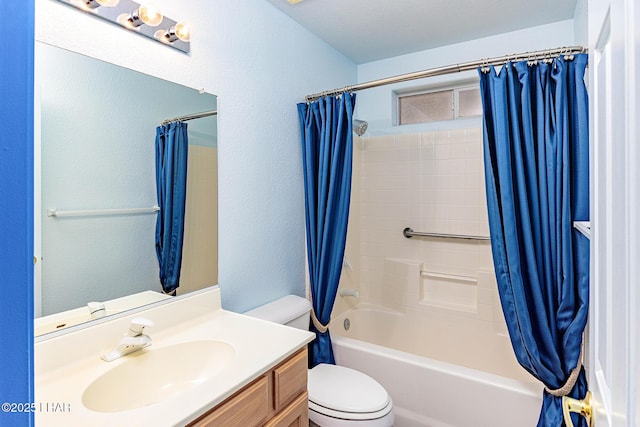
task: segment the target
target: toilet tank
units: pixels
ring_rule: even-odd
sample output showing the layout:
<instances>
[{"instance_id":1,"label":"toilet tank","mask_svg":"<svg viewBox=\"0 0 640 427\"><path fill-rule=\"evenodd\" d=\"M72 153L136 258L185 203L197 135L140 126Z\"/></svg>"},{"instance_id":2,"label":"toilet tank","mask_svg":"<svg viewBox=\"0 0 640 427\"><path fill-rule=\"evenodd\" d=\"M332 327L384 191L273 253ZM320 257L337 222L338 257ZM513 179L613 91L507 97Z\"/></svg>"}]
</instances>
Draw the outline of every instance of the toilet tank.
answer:
<instances>
[{"instance_id":1,"label":"toilet tank","mask_svg":"<svg viewBox=\"0 0 640 427\"><path fill-rule=\"evenodd\" d=\"M274 301L263 305L244 313L245 315L289 326L304 330L309 330L309 324L311 305L308 299L293 295L288 295Z\"/></svg>"}]
</instances>

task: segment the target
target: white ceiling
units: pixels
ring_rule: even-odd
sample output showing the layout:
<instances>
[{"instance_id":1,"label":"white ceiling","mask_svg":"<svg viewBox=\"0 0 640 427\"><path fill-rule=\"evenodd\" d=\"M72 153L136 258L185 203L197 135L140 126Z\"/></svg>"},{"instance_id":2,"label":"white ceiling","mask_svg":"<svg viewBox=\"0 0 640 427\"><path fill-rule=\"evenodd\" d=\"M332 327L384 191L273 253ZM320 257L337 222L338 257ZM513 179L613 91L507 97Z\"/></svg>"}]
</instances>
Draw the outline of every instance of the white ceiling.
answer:
<instances>
[{"instance_id":1,"label":"white ceiling","mask_svg":"<svg viewBox=\"0 0 640 427\"><path fill-rule=\"evenodd\" d=\"M349 58L358 64L503 33L573 18L576 0L308 0L292 5L286 0L268 0L276 7Z\"/></svg>"}]
</instances>

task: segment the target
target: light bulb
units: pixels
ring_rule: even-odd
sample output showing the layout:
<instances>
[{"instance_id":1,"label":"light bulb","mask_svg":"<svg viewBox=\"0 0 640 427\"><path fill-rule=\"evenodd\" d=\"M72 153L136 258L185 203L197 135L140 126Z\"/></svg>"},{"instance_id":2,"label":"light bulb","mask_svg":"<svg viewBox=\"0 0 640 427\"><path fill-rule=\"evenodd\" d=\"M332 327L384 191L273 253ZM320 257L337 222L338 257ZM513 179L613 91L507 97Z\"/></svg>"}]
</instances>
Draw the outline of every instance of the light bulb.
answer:
<instances>
[{"instance_id":1,"label":"light bulb","mask_svg":"<svg viewBox=\"0 0 640 427\"><path fill-rule=\"evenodd\" d=\"M153 27L157 26L163 21L163 16L159 9L155 6L151 4L146 4L140 6L137 14L142 21L146 24Z\"/></svg>"},{"instance_id":2,"label":"light bulb","mask_svg":"<svg viewBox=\"0 0 640 427\"><path fill-rule=\"evenodd\" d=\"M187 23L183 22L180 22L166 31L162 30L157 30L154 36L157 39L166 43L172 43L179 39L185 42L190 42L190 29Z\"/></svg>"},{"instance_id":3,"label":"light bulb","mask_svg":"<svg viewBox=\"0 0 640 427\"><path fill-rule=\"evenodd\" d=\"M129 14L126 18L127 23L122 23L119 16L118 18L118 22L130 28L136 28L145 24L152 27L159 25L163 21L163 16L160 11L156 6L150 4L140 5L140 7Z\"/></svg>"},{"instance_id":4,"label":"light bulb","mask_svg":"<svg viewBox=\"0 0 640 427\"><path fill-rule=\"evenodd\" d=\"M178 22L172 29L176 36L181 40L185 42L189 42L190 40L190 28L187 23L183 22Z\"/></svg>"},{"instance_id":5,"label":"light bulb","mask_svg":"<svg viewBox=\"0 0 640 427\"><path fill-rule=\"evenodd\" d=\"M123 13L119 15L118 15L116 19L116 22L125 27L128 29L135 30L140 30L134 26L131 18L131 14L127 13Z\"/></svg>"}]
</instances>

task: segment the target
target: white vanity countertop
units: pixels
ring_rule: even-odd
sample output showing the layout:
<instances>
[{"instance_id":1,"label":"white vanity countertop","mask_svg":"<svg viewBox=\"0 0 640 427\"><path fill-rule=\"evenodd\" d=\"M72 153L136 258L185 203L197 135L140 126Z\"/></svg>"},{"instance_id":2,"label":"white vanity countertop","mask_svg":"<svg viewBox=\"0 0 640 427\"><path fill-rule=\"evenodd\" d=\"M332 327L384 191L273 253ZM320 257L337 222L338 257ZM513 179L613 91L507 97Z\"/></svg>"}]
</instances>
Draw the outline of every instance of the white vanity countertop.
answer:
<instances>
[{"instance_id":1,"label":"white vanity countertop","mask_svg":"<svg viewBox=\"0 0 640 427\"><path fill-rule=\"evenodd\" d=\"M35 348L35 424L39 426L155 426L181 426L194 420L288 357L314 338L312 333L225 311L220 306L220 290L216 287L191 297L185 297L174 302L36 343ZM214 340L227 342L235 348L235 356L220 373L190 389L155 404L122 412L97 412L87 409L82 402L82 394L91 383L108 371L127 361L128 355L112 362L105 362L99 358L113 349L134 317L144 317L153 321L155 326L144 331L154 340L152 346L139 351L144 352L189 341ZM176 368L181 361L176 360Z\"/></svg>"}]
</instances>

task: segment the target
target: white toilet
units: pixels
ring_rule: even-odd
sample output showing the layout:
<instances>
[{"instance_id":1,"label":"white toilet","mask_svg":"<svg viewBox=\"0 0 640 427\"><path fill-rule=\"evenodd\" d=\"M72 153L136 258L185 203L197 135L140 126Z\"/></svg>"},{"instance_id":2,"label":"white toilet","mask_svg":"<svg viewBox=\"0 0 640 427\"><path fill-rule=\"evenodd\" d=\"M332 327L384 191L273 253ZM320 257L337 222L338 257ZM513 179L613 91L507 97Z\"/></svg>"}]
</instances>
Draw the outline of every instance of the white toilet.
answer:
<instances>
[{"instance_id":1,"label":"white toilet","mask_svg":"<svg viewBox=\"0 0 640 427\"><path fill-rule=\"evenodd\" d=\"M309 418L312 426L331 427L351 427L355 426L378 427L392 427L394 422L394 416L392 400L385 389L371 377L352 369L336 365L320 364L308 371ZM289 295L243 314L258 318L306 330L309 324L311 305L308 300L294 295Z\"/></svg>"}]
</instances>

